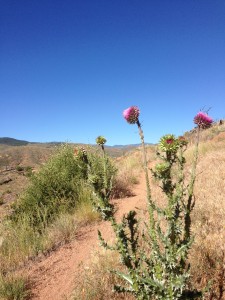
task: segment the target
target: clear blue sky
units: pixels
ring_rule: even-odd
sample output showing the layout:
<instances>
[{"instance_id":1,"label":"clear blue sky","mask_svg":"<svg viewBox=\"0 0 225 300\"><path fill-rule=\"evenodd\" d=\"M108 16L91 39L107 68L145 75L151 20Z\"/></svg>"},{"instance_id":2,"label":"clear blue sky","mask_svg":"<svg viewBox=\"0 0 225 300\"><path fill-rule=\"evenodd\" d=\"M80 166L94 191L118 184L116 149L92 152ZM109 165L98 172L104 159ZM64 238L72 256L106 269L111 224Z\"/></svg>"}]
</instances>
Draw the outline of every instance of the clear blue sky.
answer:
<instances>
[{"instance_id":1,"label":"clear blue sky","mask_svg":"<svg viewBox=\"0 0 225 300\"><path fill-rule=\"evenodd\" d=\"M156 143L162 134L171 133L179 135L193 128L193 117L201 108L210 109L210 115L215 119L225 118L225 0L65 0L0 0L0 137L10 137L32 141L64 141L94 143L97 135L105 135L109 145L138 143L139 139L136 126L127 124L122 116L122 111L131 105L138 105L141 111L140 120L143 125L146 141Z\"/></svg>"}]
</instances>

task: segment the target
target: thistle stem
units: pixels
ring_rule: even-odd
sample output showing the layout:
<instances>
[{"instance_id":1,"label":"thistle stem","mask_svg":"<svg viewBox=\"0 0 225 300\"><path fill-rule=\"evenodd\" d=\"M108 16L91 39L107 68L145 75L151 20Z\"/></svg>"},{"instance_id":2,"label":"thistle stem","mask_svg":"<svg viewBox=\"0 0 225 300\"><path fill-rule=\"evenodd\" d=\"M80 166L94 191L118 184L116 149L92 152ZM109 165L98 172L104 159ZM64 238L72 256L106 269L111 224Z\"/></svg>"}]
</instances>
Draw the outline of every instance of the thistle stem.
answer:
<instances>
[{"instance_id":1,"label":"thistle stem","mask_svg":"<svg viewBox=\"0 0 225 300\"><path fill-rule=\"evenodd\" d=\"M196 136L196 140L194 153L194 157L192 166L191 177L189 189L189 197L192 196L193 196L193 190L196 177L196 169L197 165L199 144L200 136L200 126L198 126Z\"/></svg>"},{"instance_id":2,"label":"thistle stem","mask_svg":"<svg viewBox=\"0 0 225 300\"><path fill-rule=\"evenodd\" d=\"M138 119L136 123L137 124L142 145L143 153L144 168L145 174L146 187L147 191L148 211L149 209L150 222L151 236L154 241L156 241L155 226L155 222L153 212L154 212L153 208L153 204L151 194L150 183L149 179L148 170L147 157L143 131L140 123Z\"/></svg>"},{"instance_id":3,"label":"thistle stem","mask_svg":"<svg viewBox=\"0 0 225 300\"><path fill-rule=\"evenodd\" d=\"M147 199L150 204L152 202L151 198L150 181L149 183L148 169L147 160L146 149L144 140L144 136L143 131L140 123L138 119L137 124L139 131L139 137L140 135L143 151L143 156L144 166L145 176L147 192Z\"/></svg>"},{"instance_id":4,"label":"thistle stem","mask_svg":"<svg viewBox=\"0 0 225 300\"><path fill-rule=\"evenodd\" d=\"M107 174L106 159L105 150L104 145L101 145L103 160L104 176L104 183L105 193L107 193Z\"/></svg>"},{"instance_id":5,"label":"thistle stem","mask_svg":"<svg viewBox=\"0 0 225 300\"><path fill-rule=\"evenodd\" d=\"M194 157L192 167L190 183L188 191L188 198L186 210L185 219L185 239L188 240L190 239L191 231L190 233L191 223L191 219L190 214L193 207L192 203L194 186L196 178L196 171L198 156L198 151L200 136L200 126L198 126L196 136L196 140L194 153Z\"/></svg>"}]
</instances>

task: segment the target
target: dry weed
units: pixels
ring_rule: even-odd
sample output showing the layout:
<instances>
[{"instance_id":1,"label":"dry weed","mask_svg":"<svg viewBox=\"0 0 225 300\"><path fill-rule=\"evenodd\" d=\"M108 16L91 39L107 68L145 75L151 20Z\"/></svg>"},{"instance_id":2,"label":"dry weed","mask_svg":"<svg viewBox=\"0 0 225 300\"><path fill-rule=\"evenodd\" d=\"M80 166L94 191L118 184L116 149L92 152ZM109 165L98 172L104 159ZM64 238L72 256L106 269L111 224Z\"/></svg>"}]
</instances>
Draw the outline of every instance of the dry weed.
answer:
<instances>
[{"instance_id":1,"label":"dry weed","mask_svg":"<svg viewBox=\"0 0 225 300\"><path fill-rule=\"evenodd\" d=\"M90 263L82 266L82 274L76 284L73 295L73 300L121 300L123 299L130 300L134 299L133 296L126 294L118 294L113 292L113 285L121 283L117 275L112 272L115 268L116 270L121 269L119 258L117 253L110 251L102 250L93 254Z\"/></svg>"},{"instance_id":2,"label":"dry weed","mask_svg":"<svg viewBox=\"0 0 225 300\"><path fill-rule=\"evenodd\" d=\"M113 198L120 198L129 197L133 195L132 192L133 185L138 184L139 182L140 174L143 170L142 166L143 162L142 154L139 148L135 150L131 152L130 152L123 157L118 158L116 161L116 165L118 169L118 171L117 175L115 179L115 182L113 190ZM154 149L152 146L148 147L147 146L148 158L151 161L154 155Z\"/></svg>"}]
</instances>

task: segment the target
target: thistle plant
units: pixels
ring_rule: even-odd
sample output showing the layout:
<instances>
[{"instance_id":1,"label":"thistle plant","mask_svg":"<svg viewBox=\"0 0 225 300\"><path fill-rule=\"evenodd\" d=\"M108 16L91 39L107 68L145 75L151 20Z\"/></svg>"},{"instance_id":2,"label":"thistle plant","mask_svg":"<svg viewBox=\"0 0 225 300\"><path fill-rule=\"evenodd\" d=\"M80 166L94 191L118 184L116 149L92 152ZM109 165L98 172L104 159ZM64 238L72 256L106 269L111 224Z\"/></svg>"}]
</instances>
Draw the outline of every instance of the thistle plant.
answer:
<instances>
[{"instance_id":1,"label":"thistle plant","mask_svg":"<svg viewBox=\"0 0 225 300\"><path fill-rule=\"evenodd\" d=\"M88 168L88 183L92 186L93 190L93 205L96 211L98 211L101 215L102 219L107 220L113 215L113 205L109 202L112 190L113 183L113 179L116 171L115 167L112 164L108 156L106 155L104 145L107 140L102 136L98 136L96 139L96 143L101 147L102 155L97 162L96 157L92 160L90 156L87 162ZM98 166L97 168L96 163Z\"/></svg>"},{"instance_id":2,"label":"thistle plant","mask_svg":"<svg viewBox=\"0 0 225 300\"><path fill-rule=\"evenodd\" d=\"M115 291L120 292L130 292L138 299L168 299L172 300L181 299L192 299L200 297L202 293L190 288L189 281L189 273L188 254L193 241L191 234L191 212L194 207L194 185L196 177L196 170L198 155L198 147L200 130L208 127L212 124L212 119L202 112L198 113L194 119L194 121L197 126L197 136L192 169L189 182L184 173L185 160L184 153L188 144L184 137L176 137L171 134L167 134L159 140L157 155L160 161L151 172L153 176L158 182L162 190L166 197L166 203L164 207L159 207L157 201L153 201L150 188L149 173L143 130L139 121L140 109L136 106L131 106L123 112L123 116L129 124L136 124L138 128L143 150L143 160L145 175L147 195L148 218L143 231L140 230L139 223L135 211L131 211L124 216L121 223L117 223L113 215L109 218L116 236L116 243L112 246L108 245L103 238L99 231L99 237L102 244L105 248L118 251L123 265L125 266L126 272L113 271L124 280L124 286L115 286Z\"/></svg>"}]
</instances>

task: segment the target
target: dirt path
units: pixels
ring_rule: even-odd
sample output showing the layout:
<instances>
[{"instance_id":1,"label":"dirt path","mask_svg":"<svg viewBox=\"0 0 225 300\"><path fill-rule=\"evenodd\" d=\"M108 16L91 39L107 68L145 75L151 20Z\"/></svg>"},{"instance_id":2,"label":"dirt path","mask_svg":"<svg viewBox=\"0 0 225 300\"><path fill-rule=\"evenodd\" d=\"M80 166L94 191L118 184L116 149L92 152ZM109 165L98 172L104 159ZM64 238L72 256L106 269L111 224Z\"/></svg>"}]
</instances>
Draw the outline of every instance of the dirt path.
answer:
<instances>
[{"instance_id":1,"label":"dirt path","mask_svg":"<svg viewBox=\"0 0 225 300\"><path fill-rule=\"evenodd\" d=\"M97 230L100 230L104 239L109 241L113 239L113 233L110 224L107 222L100 222L100 223L84 227L79 231L77 239L70 243L63 246L41 261L40 262L36 262L30 266L28 272L32 287L32 300L56 300L69 299L74 287L76 279L79 277L79 271L82 263L87 262L90 258L92 253L99 248L99 243L97 234ZM145 208L145 186L144 179L141 175L140 184L136 185L133 192L135 196L114 201L117 210L116 217L121 218L123 214L130 210L135 209L140 212Z\"/></svg>"}]
</instances>

